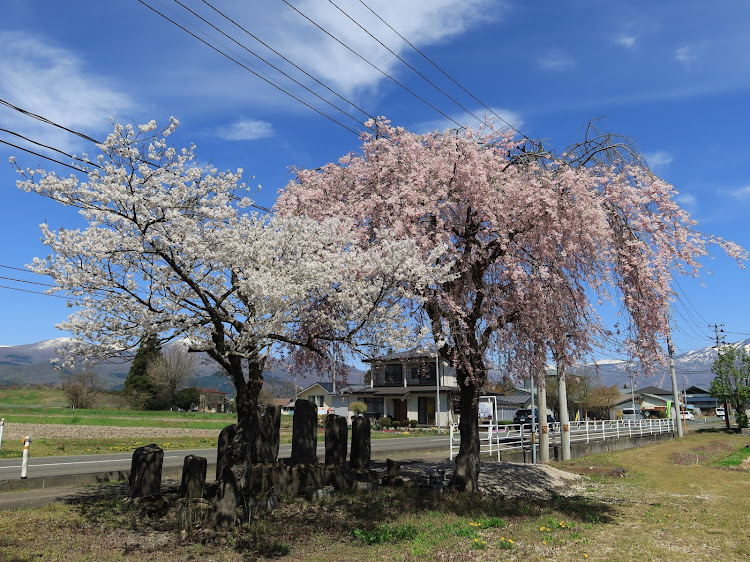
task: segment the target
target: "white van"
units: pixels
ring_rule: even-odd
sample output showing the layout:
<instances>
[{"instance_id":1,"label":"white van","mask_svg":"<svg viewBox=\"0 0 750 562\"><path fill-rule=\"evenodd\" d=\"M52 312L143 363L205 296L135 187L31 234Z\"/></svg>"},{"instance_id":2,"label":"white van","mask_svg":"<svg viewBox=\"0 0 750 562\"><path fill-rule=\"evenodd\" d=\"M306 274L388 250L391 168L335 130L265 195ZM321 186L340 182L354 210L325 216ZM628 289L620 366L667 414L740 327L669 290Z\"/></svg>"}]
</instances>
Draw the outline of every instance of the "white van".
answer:
<instances>
[{"instance_id":1,"label":"white van","mask_svg":"<svg viewBox=\"0 0 750 562\"><path fill-rule=\"evenodd\" d=\"M622 413L622 420L643 420L644 418L639 408L623 408Z\"/></svg>"}]
</instances>

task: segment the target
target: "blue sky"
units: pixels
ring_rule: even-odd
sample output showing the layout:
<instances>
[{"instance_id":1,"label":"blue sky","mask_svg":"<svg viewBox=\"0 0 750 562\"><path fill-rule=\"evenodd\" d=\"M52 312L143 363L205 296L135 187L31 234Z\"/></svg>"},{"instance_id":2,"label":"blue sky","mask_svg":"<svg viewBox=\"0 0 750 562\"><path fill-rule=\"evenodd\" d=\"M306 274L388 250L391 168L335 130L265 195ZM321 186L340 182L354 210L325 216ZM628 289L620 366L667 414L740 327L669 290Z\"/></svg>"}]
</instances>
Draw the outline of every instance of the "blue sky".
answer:
<instances>
[{"instance_id":1,"label":"blue sky","mask_svg":"<svg viewBox=\"0 0 750 562\"><path fill-rule=\"evenodd\" d=\"M745 132L750 129L750 2L726 0L708 4L697 0L581 0L525 2L512 0L368 0L367 4L483 103L531 138L540 138L559 151L583 136L589 119L600 118L599 128L631 137L646 156L653 170L678 188L680 202L699 223L700 230L750 246L747 218L750 214L750 146ZM4 0L0 20L0 98L98 139L107 135L110 116L121 122L165 124L172 114L182 122L172 141L180 146L195 142L200 159L222 168L244 167L249 184L262 186L255 200L271 207L276 193L290 178L290 166L317 167L359 147L356 135L295 101L175 27L136 0L59 2L50 0ZM330 3L323 0L288 0L297 8L444 114L440 114L323 34L281 0L236 1L217 0L211 4L358 107L418 132L453 126L446 116L464 125L476 126L476 120L434 89L364 33ZM679 278L681 299L674 308L674 339L679 352L712 344L713 332L707 324L723 323L729 342L750 337L747 297L748 272L716 251L698 279ZM80 223L74 212L18 190L8 156L16 155L21 166L55 166L0 143L1 277L44 282L15 269L46 253L39 241L39 223L70 227ZM17 345L65 335L53 327L69 313L61 299L24 292L44 288L0 278L0 292L0 345ZM336 0L337 5L472 112L482 118L487 110L451 82L376 19L358 0ZM0 105L0 127L70 152L96 152L83 141ZM355 130L366 116L294 70L297 79L356 118L347 117L282 77L278 83ZM291 67L198 0L180 0L246 46L291 73ZM225 37L221 38L247 65L276 80L279 75ZM143 0L173 18L168 9L188 19L188 14L173 0ZM0 132L0 140L15 142L11 134ZM208 30L191 15L189 22Z\"/></svg>"}]
</instances>

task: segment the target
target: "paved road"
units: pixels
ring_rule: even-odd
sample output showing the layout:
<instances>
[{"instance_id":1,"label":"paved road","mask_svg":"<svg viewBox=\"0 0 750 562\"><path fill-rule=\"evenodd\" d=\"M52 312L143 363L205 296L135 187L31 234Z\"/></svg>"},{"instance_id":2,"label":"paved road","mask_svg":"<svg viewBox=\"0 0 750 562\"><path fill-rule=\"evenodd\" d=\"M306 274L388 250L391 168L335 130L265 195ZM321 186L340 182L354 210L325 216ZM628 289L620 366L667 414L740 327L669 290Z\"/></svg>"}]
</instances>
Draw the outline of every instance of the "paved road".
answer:
<instances>
[{"instance_id":1,"label":"paved road","mask_svg":"<svg viewBox=\"0 0 750 562\"><path fill-rule=\"evenodd\" d=\"M105 454L33 458L33 442L28 467L28 478L130 470L132 453ZM446 459L449 454L448 436L436 436L434 437L410 437L372 440L372 459L383 458L390 454L401 456L420 451L444 451ZM185 456L191 454L206 457L210 466L216 462L216 448L206 449L171 451L165 452L163 467L182 467ZM14 459L0 459L0 481L20 479L21 458ZM291 454L291 445L281 445L279 458L288 458ZM318 451L318 458L323 459L325 455L324 444L319 442Z\"/></svg>"}]
</instances>

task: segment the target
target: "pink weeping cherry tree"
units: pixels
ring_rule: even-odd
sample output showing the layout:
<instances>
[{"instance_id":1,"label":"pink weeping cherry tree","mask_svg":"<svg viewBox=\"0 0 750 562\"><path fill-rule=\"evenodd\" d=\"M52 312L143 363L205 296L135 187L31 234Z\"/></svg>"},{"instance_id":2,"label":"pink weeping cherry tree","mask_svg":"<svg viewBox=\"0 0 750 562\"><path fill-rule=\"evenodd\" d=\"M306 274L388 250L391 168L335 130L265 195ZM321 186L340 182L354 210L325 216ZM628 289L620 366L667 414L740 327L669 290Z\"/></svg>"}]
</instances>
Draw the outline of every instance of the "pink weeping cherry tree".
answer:
<instances>
[{"instance_id":1,"label":"pink weeping cherry tree","mask_svg":"<svg viewBox=\"0 0 750 562\"><path fill-rule=\"evenodd\" d=\"M669 284L675 271L694 275L709 243L718 242L728 254L741 260L745 254L739 246L697 233L690 218L674 201L675 189L651 173L630 146L611 136L592 136L557 158L533 143L519 141L510 134L492 128L415 134L381 119L367 123L372 132L363 135L362 151L316 169L301 169L280 194L275 210L282 215L355 220L357 241L363 248L377 241L382 231L413 242L426 257L438 247L448 247L438 261L450 269L450 278L415 290L422 298L420 310L443 359L455 366L460 391L460 445L452 486L459 491L477 492L480 465L477 405L491 364L501 364L507 371L527 377L542 372L549 356L570 364L592 350L605 337L618 336L631 355L648 362L662 355L659 339L667 328L665 313L672 293ZM616 326L607 326L597 311L608 300L620 315Z\"/></svg>"}]
</instances>

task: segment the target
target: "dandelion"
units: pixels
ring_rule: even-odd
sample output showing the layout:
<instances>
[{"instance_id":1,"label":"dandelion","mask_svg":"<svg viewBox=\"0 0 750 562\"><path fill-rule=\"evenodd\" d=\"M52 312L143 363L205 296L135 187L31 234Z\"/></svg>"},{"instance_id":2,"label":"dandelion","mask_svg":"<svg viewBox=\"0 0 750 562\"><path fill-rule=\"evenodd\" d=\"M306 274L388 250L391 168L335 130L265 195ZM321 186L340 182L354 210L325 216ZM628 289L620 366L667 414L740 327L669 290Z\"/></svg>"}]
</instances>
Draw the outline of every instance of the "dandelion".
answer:
<instances>
[{"instance_id":1,"label":"dandelion","mask_svg":"<svg viewBox=\"0 0 750 562\"><path fill-rule=\"evenodd\" d=\"M544 539L543 544L546 545L547 543L546 539L545 541Z\"/></svg>"},{"instance_id":2,"label":"dandelion","mask_svg":"<svg viewBox=\"0 0 750 562\"><path fill-rule=\"evenodd\" d=\"M508 539L508 541L510 544L514 544L514 541L512 539Z\"/></svg>"},{"instance_id":3,"label":"dandelion","mask_svg":"<svg viewBox=\"0 0 750 562\"><path fill-rule=\"evenodd\" d=\"M588 558L590 556L586 553L584 553L584 558Z\"/></svg>"}]
</instances>

